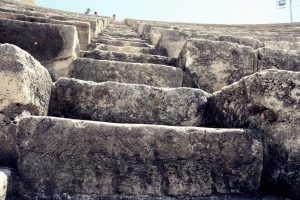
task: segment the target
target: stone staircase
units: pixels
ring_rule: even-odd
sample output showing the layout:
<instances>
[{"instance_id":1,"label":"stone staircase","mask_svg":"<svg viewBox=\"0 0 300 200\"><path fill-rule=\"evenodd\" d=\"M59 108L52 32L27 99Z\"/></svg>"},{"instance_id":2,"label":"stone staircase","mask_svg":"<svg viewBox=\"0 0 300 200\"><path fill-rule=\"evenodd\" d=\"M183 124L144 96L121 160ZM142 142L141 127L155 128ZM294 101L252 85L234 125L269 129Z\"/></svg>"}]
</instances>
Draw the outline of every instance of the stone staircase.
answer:
<instances>
[{"instance_id":1,"label":"stone staircase","mask_svg":"<svg viewBox=\"0 0 300 200\"><path fill-rule=\"evenodd\" d=\"M0 0L4 14L0 15L0 43L9 43L0 45L0 84L5 88L0 94L0 167L0 199L52 199L222 199L299 199L300 146L299 141L300 123L300 64L298 52L262 48L262 42L256 38L244 38L240 35L249 34L252 29L267 35L275 30L268 27L233 27L218 25L205 26L211 35L203 34L202 26L130 20L125 20L125 24L116 22L108 24L107 18L81 15ZM224 35L223 30L235 32L237 36ZM286 32L287 37L294 33L293 29ZM273 60L275 51L279 59ZM30 19L17 15L32 16ZM219 30L219 36L212 34ZM276 195L271 198L264 195ZM33 16L40 15L42 19ZM48 71L52 76L53 84Z\"/></svg>"}]
</instances>

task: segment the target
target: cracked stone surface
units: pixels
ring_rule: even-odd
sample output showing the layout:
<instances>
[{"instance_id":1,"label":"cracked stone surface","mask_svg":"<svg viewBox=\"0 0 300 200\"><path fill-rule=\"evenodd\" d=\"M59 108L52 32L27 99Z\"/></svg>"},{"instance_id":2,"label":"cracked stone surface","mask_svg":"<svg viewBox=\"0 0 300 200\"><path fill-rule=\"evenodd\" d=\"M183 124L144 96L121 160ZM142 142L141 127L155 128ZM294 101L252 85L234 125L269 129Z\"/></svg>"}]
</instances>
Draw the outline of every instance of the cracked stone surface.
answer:
<instances>
[{"instance_id":1,"label":"cracked stone surface","mask_svg":"<svg viewBox=\"0 0 300 200\"><path fill-rule=\"evenodd\" d=\"M254 194L258 192L262 165L262 146L260 134L256 131L237 129L216 129L189 127L176 127L145 125L115 124L45 117L25 117L20 122L18 132L18 149L21 157L18 162L21 180L25 183L27 188L22 188L28 199L39 197L50 198L54 196L60 197L64 194L70 195L83 194L101 197L108 197L117 193L123 195L129 195L173 196L207 196L217 194Z\"/></svg>"},{"instance_id":2,"label":"cracked stone surface","mask_svg":"<svg viewBox=\"0 0 300 200\"><path fill-rule=\"evenodd\" d=\"M224 87L231 84L245 76L253 74L257 71L257 60L255 52L251 47L241 46L227 42L193 39L195 40L188 40L181 53L179 58L178 65L182 67L191 80L189 84L192 86L198 87L203 90L210 92L218 91Z\"/></svg>"},{"instance_id":3,"label":"cracked stone surface","mask_svg":"<svg viewBox=\"0 0 300 200\"><path fill-rule=\"evenodd\" d=\"M16 122L22 115L47 115L49 101L52 84L50 76L46 69L36 60L29 54L16 46L8 44L0 44L0 84L2 88L0 92L0 165L14 165L17 158L15 143L15 136Z\"/></svg>"},{"instance_id":4,"label":"cracked stone surface","mask_svg":"<svg viewBox=\"0 0 300 200\"><path fill-rule=\"evenodd\" d=\"M56 78L65 75L66 69L72 60L73 61L77 56L77 52L79 49L79 43L76 28L73 26L54 24L26 22L22 21L6 19L0 18L0 43L8 43L13 44L21 48L29 53L36 59L42 63Z\"/></svg>"},{"instance_id":5,"label":"cracked stone surface","mask_svg":"<svg viewBox=\"0 0 300 200\"><path fill-rule=\"evenodd\" d=\"M264 133L264 145L265 149L264 156L264 167L262 179L262 190L274 192L295 199L299 199L300 195L300 127L300 72L287 71L283 70L266 70L244 78L214 94L209 100L209 104L207 116L210 118L210 125L220 127L256 128Z\"/></svg>"},{"instance_id":6,"label":"cracked stone surface","mask_svg":"<svg viewBox=\"0 0 300 200\"><path fill-rule=\"evenodd\" d=\"M185 126L200 126L203 122L202 116L205 110L207 98L211 95L199 89L183 88L162 88L152 87L144 85L126 84L111 82L98 83L83 81L75 79L67 79L63 78L58 80L53 87L49 109L49 114L52 116L99 121L122 123L155 124Z\"/></svg>"},{"instance_id":7,"label":"cracked stone surface","mask_svg":"<svg viewBox=\"0 0 300 200\"><path fill-rule=\"evenodd\" d=\"M97 60L85 58L79 58L73 62L69 69L70 73L69 77L84 80L98 82L112 81L117 82L123 83L142 84L159 87L181 87L183 79L183 71L179 68L164 65L160 65L148 63L130 63L115 61Z\"/></svg>"}]
</instances>

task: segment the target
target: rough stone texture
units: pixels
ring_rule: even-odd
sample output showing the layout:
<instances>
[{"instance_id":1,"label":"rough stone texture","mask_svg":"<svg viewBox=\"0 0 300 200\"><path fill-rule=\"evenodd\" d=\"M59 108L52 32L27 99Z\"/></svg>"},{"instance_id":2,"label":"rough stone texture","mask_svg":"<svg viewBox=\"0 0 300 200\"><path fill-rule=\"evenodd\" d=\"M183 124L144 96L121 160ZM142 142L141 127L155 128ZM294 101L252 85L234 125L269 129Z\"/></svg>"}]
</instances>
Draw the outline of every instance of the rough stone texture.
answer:
<instances>
[{"instance_id":1,"label":"rough stone texture","mask_svg":"<svg viewBox=\"0 0 300 200\"><path fill-rule=\"evenodd\" d=\"M50 72L59 76L64 76L66 69L71 61L73 61L77 56L76 52L78 51L79 46L76 28L74 26L70 26L55 24L46 24L26 22L21 21L4 19L0 19L0 43L10 43L18 46L24 50L30 53L33 57L41 62Z\"/></svg>"},{"instance_id":2,"label":"rough stone texture","mask_svg":"<svg viewBox=\"0 0 300 200\"><path fill-rule=\"evenodd\" d=\"M259 48L264 47L264 43L263 43L256 39L243 37L239 37L230 35L224 35L218 36L218 34L212 34L205 32L201 32L197 33L193 31L184 31L172 30L170 29L148 25L144 25L143 37L150 40L154 46L155 46L163 52L163 49L165 49L164 52L170 56L177 57L185 43L189 39L196 38L201 39L205 39L219 41L225 41L233 43L236 43L240 45L249 46L255 49Z\"/></svg>"},{"instance_id":3,"label":"rough stone texture","mask_svg":"<svg viewBox=\"0 0 300 200\"><path fill-rule=\"evenodd\" d=\"M4 7L0 7L0 11L5 12L15 13L22 14L29 16L42 17L46 17L45 14L39 13L41 12L33 11L25 10L21 10L17 8L13 8L2 6Z\"/></svg>"},{"instance_id":4,"label":"rough stone texture","mask_svg":"<svg viewBox=\"0 0 300 200\"><path fill-rule=\"evenodd\" d=\"M1 87L0 96L0 165L12 166L15 165L17 159L17 155L15 147L15 124L19 117L23 115L33 114L34 115L47 115L49 101L52 82L49 74L45 68L29 54L16 46L8 44L0 44L0 83Z\"/></svg>"},{"instance_id":5,"label":"rough stone texture","mask_svg":"<svg viewBox=\"0 0 300 200\"><path fill-rule=\"evenodd\" d=\"M121 38L116 37L114 38L115 37L105 36L101 36L101 39L111 40L120 41L136 42L138 43L145 42L145 40L137 38L133 39ZM97 39L92 39L93 42L97 42L99 40Z\"/></svg>"},{"instance_id":6,"label":"rough stone texture","mask_svg":"<svg viewBox=\"0 0 300 200\"><path fill-rule=\"evenodd\" d=\"M63 78L56 82L52 91L51 99L49 109L49 115L52 116L99 121L122 123L153 124L187 126L200 126L203 122L202 116L205 110L207 99L210 95L198 89L180 88L160 88L143 85L128 84L124 84L113 82L97 83Z\"/></svg>"},{"instance_id":7,"label":"rough stone texture","mask_svg":"<svg viewBox=\"0 0 300 200\"><path fill-rule=\"evenodd\" d=\"M244 38L232 36L219 36L217 40L220 41L224 41L234 43L236 43L240 45L249 46L253 48L254 49L256 49L261 48L265 46L265 44L256 39L250 38Z\"/></svg>"},{"instance_id":8,"label":"rough stone texture","mask_svg":"<svg viewBox=\"0 0 300 200\"><path fill-rule=\"evenodd\" d=\"M284 198L271 196L250 195L216 195L208 197L183 197L185 196L179 197L165 197L167 196L161 197L155 197L148 195L129 196L123 195L111 195L108 200L225 200L276 200L281 200ZM73 196L67 195L63 195L63 199L72 200L107 200L109 198L108 197L100 197L97 195L71 195Z\"/></svg>"},{"instance_id":9,"label":"rough stone texture","mask_svg":"<svg viewBox=\"0 0 300 200\"><path fill-rule=\"evenodd\" d=\"M245 76L252 74L257 71L257 60L255 52L251 47L241 46L232 43L206 40L188 40L181 53L179 59L179 65L189 76L193 85L208 92L217 91L226 86L236 81Z\"/></svg>"},{"instance_id":10,"label":"rough stone texture","mask_svg":"<svg viewBox=\"0 0 300 200\"><path fill-rule=\"evenodd\" d=\"M111 40L99 38L98 40L97 38L97 43L105 44L107 45L120 46L124 46L141 47L150 47L150 45L146 43L137 42L133 42L127 41L117 40L111 39Z\"/></svg>"},{"instance_id":11,"label":"rough stone texture","mask_svg":"<svg viewBox=\"0 0 300 200\"><path fill-rule=\"evenodd\" d=\"M267 70L244 78L230 86L229 86L218 92L214 93L212 97L209 101L208 116L212 125L220 127L234 127L255 128L261 130L264 134L264 145L265 149L264 156L264 168L262 180L263 185L262 189L266 191L280 194L295 199L300 199L300 133L300 72L296 72L281 70Z\"/></svg>"},{"instance_id":12,"label":"rough stone texture","mask_svg":"<svg viewBox=\"0 0 300 200\"><path fill-rule=\"evenodd\" d=\"M90 36L90 24L86 22L74 21L64 21L54 20L46 18L36 17L31 17L24 15L12 13L2 12L0 12L0 17L2 18L19 20L23 21L34 22L42 23L59 24L75 26L78 33L78 37L81 51L82 50L86 50L89 44L91 39Z\"/></svg>"},{"instance_id":13,"label":"rough stone texture","mask_svg":"<svg viewBox=\"0 0 300 200\"><path fill-rule=\"evenodd\" d=\"M101 31L101 25L99 21L91 19L87 19L79 18L69 17L55 16L51 15L53 16L50 16L50 19L60 20L63 21L78 20L86 22L89 22L90 26L90 30L91 38L96 38Z\"/></svg>"},{"instance_id":14,"label":"rough stone texture","mask_svg":"<svg viewBox=\"0 0 300 200\"><path fill-rule=\"evenodd\" d=\"M89 45L89 50L98 50L111 51L122 52L138 54L149 54L153 55L157 54L155 48L149 47L141 47L123 46L119 46L107 45L98 43L94 43L94 44Z\"/></svg>"},{"instance_id":15,"label":"rough stone texture","mask_svg":"<svg viewBox=\"0 0 300 200\"><path fill-rule=\"evenodd\" d=\"M22 182L26 183L27 188L23 188L24 192L29 200L38 197L58 198L64 195L92 195L109 198L109 195L119 194L123 195L182 196L207 196L215 194L250 194L258 192L262 163L262 145L259 133L248 130L234 129L183 128L163 126L116 124L82 121L45 117L28 117L21 120L19 124L18 135L18 147L20 155L19 164L20 177Z\"/></svg>"},{"instance_id":16,"label":"rough stone texture","mask_svg":"<svg viewBox=\"0 0 300 200\"><path fill-rule=\"evenodd\" d=\"M266 48L262 48L257 51L258 57L258 69L262 70L267 69L278 69L296 71L300 71L300 52L293 51L277 50Z\"/></svg>"},{"instance_id":17,"label":"rough stone texture","mask_svg":"<svg viewBox=\"0 0 300 200\"><path fill-rule=\"evenodd\" d=\"M176 60L171 58L157 55L137 54L132 54L119 52L107 51L96 50L92 51L81 51L79 56L81 57L97 59L98 60L103 60L120 61L124 62L141 63L151 63L156 64L169 65L173 66L176 64Z\"/></svg>"},{"instance_id":18,"label":"rough stone texture","mask_svg":"<svg viewBox=\"0 0 300 200\"><path fill-rule=\"evenodd\" d=\"M123 83L145 84L147 85L161 87L181 87L183 79L183 73L181 69L169 66L153 64L132 63L128 63L115 61L110 61L98 60L82 58L79 58L75 61L74 61L70 67L70 77L79 79L83 80L99 82L112 81Z\"/></svg>"},{"instance_id":19,"label":"rough stone texture","mask_svg":"<svg viewBox=\"0 0 300 200\"><path fill-rule=\"evenodd\" d=\"M130 33L116 32L104 32L100 34L102 35L100 36L104 35L102 36L107 36L121 38L125 38L129 39L133 38L137 38L140 36L134 32Z\"/></svg>"},{"instance_id":20,"label":"rough stone texture","mask_svg":"<svg viewBox=\"0 0 300 200\"><path fill-rule=\"evenodd\" d=\"M6 169L0 168L0 200L5 200L8 195L7 196L9 186L10 176L11 178L11 173L10 171Z\"/></svg>"},{"instance_id":21,"label":"rough stone texture","mask_svg":"<svg viewBox=\"0 0 300 200\"><path fill-rule=\"evenodd\" d=\"M89 22L91 26L92 37L97 37L98 33L108 24L109 17L98 16L81 14L82 13L76 13L64 11L53 9L26 5L26 6L15 1L13 2L9 1L11 2L1 3L5 0L0 1L1 6L0 10L7 12L12 12L16 13L23 14L30 16L46 17L46 15L42 13L47 13L47 17L54 19L62 20L66 21L71 20L78 21Z\"/></svg>"},{"instance_id":22,"label":"rough stone texture","mask_svg":"<svg viewBox=\"0 0 300 200\"><path fill-rule=\"evenodd\" d=\"M162 29L156 27L152 27L150 30L150 38L149 38L151 42L151 44L155 46L156 47L162 35Z\"/></svg>"},{"instance_id":23,"label":"rough stone texture","mask_svg":"<svg viewBox=\"0 0 300 200\"><path fill-rule=\"evenodd\" d=\"M171 57L176 58L178 57L188 38L191 38L196 36L197 34L194 32L181 31L170 29L163 29L160 34L161 34L160 38L156 46L157 51L158 51L163 55ZM159 35L156 34L156 37L160 36ZM151 39L154 40L156 39Z\"/></svg>"},{"instance_id":24,"label":"rough stone texture","mask_svg":"<svg viewBox=\"0 0 300 200\"><path fill-rule=\"evenodd\" d=\"M277 49L294 50L300 50L300 42L296 42L280 41L266 41L265 43L264 41L265 47L273 49Z\"/></svg>"}]
</instances>

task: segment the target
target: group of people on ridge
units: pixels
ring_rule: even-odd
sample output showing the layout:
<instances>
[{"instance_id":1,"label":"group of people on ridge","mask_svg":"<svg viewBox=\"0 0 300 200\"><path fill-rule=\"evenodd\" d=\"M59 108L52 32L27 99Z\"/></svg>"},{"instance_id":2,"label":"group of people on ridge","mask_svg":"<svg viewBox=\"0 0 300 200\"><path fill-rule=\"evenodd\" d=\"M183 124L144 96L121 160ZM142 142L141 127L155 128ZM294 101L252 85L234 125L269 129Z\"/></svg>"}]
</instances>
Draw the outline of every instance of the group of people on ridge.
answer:
<instances>
[{"instance_id":1,"label":"group of people on ridge","mask_svg":"<svg viewBox=\"0 0 300 200\"><path fill-rule=\"evenodd\" d=\"M92 9L88 8L87 9L85 12L85 14L90 14L91 10ZM114 13L111 19L111 21L115 21L116 17L116 16ZM96 11L95 10L94 15L98 16L98 12Z\"/></svg>"}]
</instances>

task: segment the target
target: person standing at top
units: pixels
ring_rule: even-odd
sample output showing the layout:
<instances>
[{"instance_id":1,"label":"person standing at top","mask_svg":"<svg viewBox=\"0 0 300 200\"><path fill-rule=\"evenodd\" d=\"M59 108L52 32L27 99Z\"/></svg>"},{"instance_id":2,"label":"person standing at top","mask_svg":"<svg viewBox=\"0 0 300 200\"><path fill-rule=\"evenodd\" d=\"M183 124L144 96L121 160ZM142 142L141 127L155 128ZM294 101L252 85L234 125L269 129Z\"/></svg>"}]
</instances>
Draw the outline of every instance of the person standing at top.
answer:
<instances>
[{"instance_id":1,"label":"person standing at top","mask_svg":"<svg viewBox=\"0 0 300 200\"><path fill-rule=\"evenodd\" d=\"M94 15L98 16L97 10L96 12L95 10Z\"/></svg>"},{"instance_id":2,"label":"person standing at top","mask_svg":"<svg viewBox=\"0 0 300 200\"><path fill-rule=\"evenodd\" d=\"M87 8L87 11L86 9L85 14L89 14L91 10L89 9L91 8Z\"/></svg>"},{"instance_id":3,"label":"person standing at top","mask_svg":"<svg viewBox=\"0 0 300 200\"><path fill-rule=\"evenodd\" d=\"M112 17L110 20L111 23L115 21L116 19L116 15L114 13Z\"/></svg>"}]
</instances>

